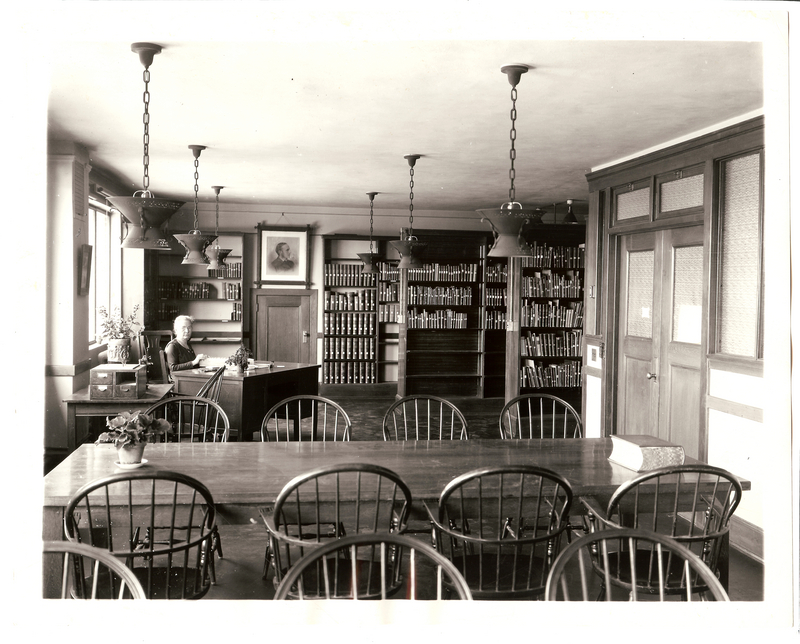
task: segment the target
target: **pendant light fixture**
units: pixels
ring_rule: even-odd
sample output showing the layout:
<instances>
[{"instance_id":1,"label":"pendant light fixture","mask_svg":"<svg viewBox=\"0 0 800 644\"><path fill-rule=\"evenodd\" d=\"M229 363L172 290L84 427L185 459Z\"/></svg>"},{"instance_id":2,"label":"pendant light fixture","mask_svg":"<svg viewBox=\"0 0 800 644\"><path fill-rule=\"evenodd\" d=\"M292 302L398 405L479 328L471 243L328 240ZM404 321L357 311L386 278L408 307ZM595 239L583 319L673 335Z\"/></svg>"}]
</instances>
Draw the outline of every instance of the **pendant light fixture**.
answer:
<instances>
[{"instance_id":1,"label":"pendant light fixture","mask_svg":"<svg viewBox=\"0 0 800 644\"><path fill-rule=\"evenodd\" d=\"M188 145L189 149L193 151L195 169L194 174L195 181L194 188L195 192L194 205L194 227L189 233L173 235L187 251L182 261L182 264L207 265L211 262L205 252L206 248L216 239L216 236L202 234L198 227L198 190L199 168L199 158L202 150L206 149L206 146L196 145Z\"/></svg>"},{"instance_id":2,"label":"pendant light fixture","mask_svg":"<svg viewBox=\"0 0 800 644\"><path fill-rule=\"evenodd\" d=\"M419 241L413 234L413 210L414 166L416 162L421 156L417 154L404 155L410 167L410 194L409 217L409 229L401 229L401 240L388 242L399 252L401 258L397 268L415 268L423 266L423 263L419 256L428 247L428 242Z\"/></svg>"},{"instance_id":3,"label":"pendant light fixture","mask_svg":"<svg viewBox=\"0 0 800 644\"><path fill-rule=\"evenodd\" d=\"M140 61L144 67L144 110L143 121L144 125L143 146L143 190L134 192L133 197L112 196L106 197L112 206L121 213L122 227L121 248L134 248L164 250L170 250L169 234L159 230L167 221L185 202L155 198L149 188L149 103L150 99L149 86L150 75L149 68L155 55L161 52L161 46L150 43L132 43L131 50L139 55Z\"/></svg>"},{"instance_id":4,"label":"pendant light fixture","mask_svg":"<svg viewBox=\"0 0 800 644\"><path fill-rule=\"evenodd\" d=\"M578 223L577 217L575 215L572 208L573 200L569 198L566 202L568 206L568 210L562 223L569 223L571 224Z\"/></svg>"},{"instance_id":5,"label":"pendant light fixture","mask_svg":"<svg viewBox=\"0 0 800 644\"><path fill-rule=\"evenodd\" d=\"M529 66L525 65L508 65L501 67L501 72L506 74L512 87L511 94L512 104L511 115L510 148L510 167L509 176L510 180L509 201L501 205L499 209L490 209L478 210L483 216L481 221L488 221L492 228L495 236L494 244L488 253L489 257L506 257L527 256L531 255L531 248L522 236L522 230L528 223L540 223L545 212L538 208L525 208L515 200L515 171L514 164L516 157L515 141L516 137L516 104L517 92L516 87L523 73L528 72Z\"/></svg>"},{"instance_id":6,"label":"pendant light fixture","mask_svg":"<svg viewBox=\"0 0 800 644\"><path fill-rule=\"evenodd\" d=\"M366 193L370 200L370 218L369 247L369 253L359 253L358 255L363 264L362 273L369 274L380 272L376 264L381 258L380 254L376 252L373 252L373 206L374 198L379 192L369 192Z\"/></svg>"},{"instance_id":7,"label":"pendant light fixture","mask_svg":"<svg viewBox=\"0 0 800 644\"><path fill-rule=\"evenodd\" d=\"M214 243L206 249L206 255L209 259L208 270L215 270L226 268L225 259L232 251L232 249L223 249L219 247L218 232L219 210L219 193L224 186L212 186L216 196L215 238Z\"/></svg>"}]
</instances>

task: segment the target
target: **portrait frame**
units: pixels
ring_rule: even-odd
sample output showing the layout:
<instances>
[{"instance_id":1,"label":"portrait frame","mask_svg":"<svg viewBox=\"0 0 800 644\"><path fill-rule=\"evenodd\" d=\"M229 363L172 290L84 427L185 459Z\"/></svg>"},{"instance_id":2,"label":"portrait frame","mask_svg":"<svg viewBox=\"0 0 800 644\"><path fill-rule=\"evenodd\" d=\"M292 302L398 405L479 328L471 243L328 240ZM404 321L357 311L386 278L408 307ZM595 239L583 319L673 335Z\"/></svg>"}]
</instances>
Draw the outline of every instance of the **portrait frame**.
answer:
<instances>
[{"instance_id":1,"label":"portrait frame","mask_svg":"<svg viewBox=\"0 0 800 644\"><path fill-rule=\"evenodd\" d=\"M304 284L306 289L310 287L311 226L297 227L257 225L258 253L259 269L257 286L268 284L276 285L293 285ZM279 245L282 249L279 257L278 250Z\"/></svg>"},{"instance_id":2,"label":"portrait frame","mask_svg":"<svg viewBox=\"0 0 800 644\"><path fill-rule=\"evenodd\" d=\"M79 249L78 254L78 295L87 295L89 292L89 288L91 276L91 264L93 247L88 244L82 244Z\"/></svg>"}]
</instances>

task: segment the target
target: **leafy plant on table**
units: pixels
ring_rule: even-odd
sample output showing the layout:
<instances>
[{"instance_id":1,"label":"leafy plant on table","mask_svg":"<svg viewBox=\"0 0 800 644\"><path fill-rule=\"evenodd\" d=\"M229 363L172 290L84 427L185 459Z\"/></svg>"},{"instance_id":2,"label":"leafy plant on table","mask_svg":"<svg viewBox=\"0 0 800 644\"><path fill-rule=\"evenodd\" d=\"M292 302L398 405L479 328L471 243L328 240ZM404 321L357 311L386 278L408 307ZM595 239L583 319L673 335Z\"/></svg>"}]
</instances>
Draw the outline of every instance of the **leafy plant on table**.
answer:
<instances>
[{"instance_id":1,"label":"leafy plant on table","mask_svg":"<svg viewBox=\"0 0 800 644\"><path fill-rule=\"evenodd\" d=\"M242 343L237 351L226 360L225 364L231 366L237 366L243 369L247 368L248 363L248 359L252 356L252 352L247 349Z\"/></svg>"},{"instance_id":2,"label":"leafy plant on table","mask_svg":"<svg viewBox=\"0 0 800 644\"><path fill-rule=\"evenodd\" d=\"M138 336L144 328L142 324L136 320L136 314L139 308L139 304L135 304L133 308L132 313L126 317L122 316L120 307L115 307L110 314L108 310L105 306L98 307L99 321L99 331L98 335L100 340L107 339L116 339L133 338ZM140 327L136 331L134 327Z\"/></svg>"},{"instance_id":3,"label":"leafy plant on table","mask_svg":"<svg viewBox=\"0 0 800 644\"><path fill-rule=\"evenodd\" d=\"M171 430L171 424L166 419L158 419L137 411L138 412L122 412L114 418L108 417L106 424L109 429L98 437L96 443L114 443L116 448L120 448L148 442L150 438L167 433Z\"/></svg>"}]
</instances>

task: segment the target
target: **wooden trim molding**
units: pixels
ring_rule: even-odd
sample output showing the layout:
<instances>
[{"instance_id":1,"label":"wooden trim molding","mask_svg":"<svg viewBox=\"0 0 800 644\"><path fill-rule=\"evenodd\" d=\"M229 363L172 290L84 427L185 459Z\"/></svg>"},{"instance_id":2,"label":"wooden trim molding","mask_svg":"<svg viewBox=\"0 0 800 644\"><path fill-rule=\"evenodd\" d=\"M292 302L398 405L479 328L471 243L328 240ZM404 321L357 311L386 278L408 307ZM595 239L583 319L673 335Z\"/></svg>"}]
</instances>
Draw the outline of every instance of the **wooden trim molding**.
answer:
<instances>
[{"instance_id":1,"label":"wooden trim molding","mask_svg":"<svg viewBox=\"0 0 800 644\"><path fill-rule=\"evenodd\" d=\"M45 377L74 377L91 369L91 362L90 358L73 365L45 365Z\"/></svg>"},{"instance_id":2,"label":"wooden trim molding","mask_svg":"<svg viewBox=\"0 0 800 644\"><path fill-rule=\"evenodd\" d=\"M724 399L709 395L706 395L706 409L718 411L756 422L763 423L763 410L759 408Z\"/></svg>"},{"instance_id":3,"label":"wooden trim molding","mask_svg":"<svg viewBox=\"0 0 800 644\"><path fill-rule=\"evenodd\" d=\"M761 563L764 564L764 533L763 529L749 522L734 515L731 519L730 532L730 546Z\"/></svg>"}]
</instances>

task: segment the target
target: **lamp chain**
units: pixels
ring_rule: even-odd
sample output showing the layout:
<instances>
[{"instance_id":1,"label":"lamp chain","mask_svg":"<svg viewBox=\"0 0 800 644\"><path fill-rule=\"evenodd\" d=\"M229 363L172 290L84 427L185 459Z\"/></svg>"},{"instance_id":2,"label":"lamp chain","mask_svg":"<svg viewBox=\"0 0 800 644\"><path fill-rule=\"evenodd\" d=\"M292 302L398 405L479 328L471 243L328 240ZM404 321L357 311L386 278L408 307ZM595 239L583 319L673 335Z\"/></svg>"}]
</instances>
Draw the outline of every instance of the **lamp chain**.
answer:
<instances>
[{"instance_id":1,"label":"lamp chain","mask_svg":"<svg viewBox=\"0 0 800 644\"><path fill-rule=\"evenodd\" d=\"M511 119L510 142L511 140L510 155L510 162L511 162L509 174L510 181L509 198L510 203L515 203L515 188L514 184L515 178L515 171L514 164L516 157L515 143L516 137L516 132L515 123L517 114L516 113L516 105L517 93L516 86L512 86L511 92L512 108L510 112Z\"/></svg>"},{"instance_id":2,"label":"lamp chain","mask_svg":"<svg viewBox=\"0 0 800 644\"><path fill-rule=\"evenodd\" d=\"M216 193L216 203L215 226L215 236L219 237L218 236L218 230L219 208L219 190L217 190Z\"/></svg>"},{"instance_id":3,"label":"lamp chain","mask_svg":"<svg viewBox=\"0 0 800 644\"><path fill-rule=\"evenodd\" d=\"M413 201L414 195L413 191L414 185L414 169L412 165L410 168L410 193L409 216L409 238L413 237Z\"/></svg>"},{"instance_id":4,"label":"lamp chain","mask_svg":"<svg viewBox=\"0 0 800 644\"><path fill-rule=\"evenodd\" d=\"M148 87L150 76L149 69L145 68L143 74L143 78L145 86L143 97L144 108L143 119L144 128L143 141L143 189L146 197L149 193L149 124L150 120L149 109L150 95Z\"/></svg>"},{"instance_id":5,"label":"lamp chain","mask_svg":"<svg viewBox=\"0 0 800 644\"><path fill-rule=\"evenodd\" d=\"M194 174L195 182L194 188L195 192L194 205L194 223L193 230L198 230L198 188L199 170L198 172L199 164L199 158L195 158L194 161L195 170Z\"/></svg>"},{"instance_id":6,"label":"lamp chain","mask_svg":"<svg viewBox=\"0 0 800 644\"><path fill-rule=\"evenodd\" d=\"M374 254L373 253L373 198L370 198L370 233L369 244L370 242L369 249L370 255Z\"/></svg>"}]
</instances>

